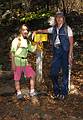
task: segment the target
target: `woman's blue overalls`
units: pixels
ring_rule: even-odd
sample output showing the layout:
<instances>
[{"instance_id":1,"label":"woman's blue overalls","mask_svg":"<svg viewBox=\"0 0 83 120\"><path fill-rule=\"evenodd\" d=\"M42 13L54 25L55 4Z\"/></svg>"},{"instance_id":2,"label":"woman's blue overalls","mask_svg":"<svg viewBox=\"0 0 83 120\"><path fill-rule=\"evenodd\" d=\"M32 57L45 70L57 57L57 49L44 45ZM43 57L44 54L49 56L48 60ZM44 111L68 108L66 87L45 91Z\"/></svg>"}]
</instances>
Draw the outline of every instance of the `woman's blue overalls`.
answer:
<instances>
[{"instance_id":1,"label":"woman's blue overalls","mask_svg":"<svg viewBox=\"0 0 83 120\"><path fill-rule=\"evenodd\" d=\"M51 69L50 73L51 71L51 76L53 83L54 94L56 95L60 94L65 96L66 95L68 94L68 58L69 48L69 44L68 33L66 31L64 26L63 26L59 29L59 33L60 45L59 44L56 48L54 45L55 39L56 41L57 31L55 26L53 29L53 42L52 40L53 46L53 60L51 65ZM58 78L58 74L61 68L62 70L62 82L61 87L60 89Z\"/></svg>"}]
</instances>

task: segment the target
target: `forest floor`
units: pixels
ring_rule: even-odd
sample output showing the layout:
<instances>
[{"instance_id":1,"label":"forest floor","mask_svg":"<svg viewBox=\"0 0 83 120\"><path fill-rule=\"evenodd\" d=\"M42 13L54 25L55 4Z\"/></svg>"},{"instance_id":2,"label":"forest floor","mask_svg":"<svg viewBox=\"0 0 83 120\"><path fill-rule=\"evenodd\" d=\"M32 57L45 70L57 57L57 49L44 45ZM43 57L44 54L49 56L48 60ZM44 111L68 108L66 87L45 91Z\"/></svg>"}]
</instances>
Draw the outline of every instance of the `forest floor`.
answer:
<instances>
[{"instance_id":1,"label":"forest floor","mask_svg":"<svg viewBox=\"0 0 83 120\"><path fill-rule=\"evenodd\" d=\"M1 78L0 76L0 120L83 120L83 50L83 42L78 44L78 47L75 47L74 50L74 59L72 68L71 79L71 90L67 98L63 100L54 100L52 97L52 92L53 94L52 87L52 83L50 79L49 74L50 61L52 57L52 55L50 51L49 50L49 46L46 47L44 51L46 51L45 54L43 66L44 79L39 87L39 89L42 94L41 93L38 97L37 95L39 101L35 104L32 103L31 99L26 98L24 101L18 101L16 98L14 85L13 76L11 73L11 71L1 71L0 74ZM26 81L22 82L22 88L27 89Z\"/></svg>"}]
</instances>

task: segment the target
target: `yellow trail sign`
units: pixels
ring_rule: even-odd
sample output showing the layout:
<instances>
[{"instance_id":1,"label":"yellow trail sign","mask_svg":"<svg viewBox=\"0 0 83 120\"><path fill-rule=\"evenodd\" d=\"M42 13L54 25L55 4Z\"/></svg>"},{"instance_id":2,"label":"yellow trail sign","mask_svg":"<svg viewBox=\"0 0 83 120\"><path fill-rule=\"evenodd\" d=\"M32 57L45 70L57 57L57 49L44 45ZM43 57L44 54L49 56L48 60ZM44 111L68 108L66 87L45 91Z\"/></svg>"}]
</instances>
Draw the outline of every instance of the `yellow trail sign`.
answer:
<instances>
[{"instance_id":1,"label":"yellow trail sign","mask_svg":"<svg viewBox=\"0 0 83 120\"><path fill-rule=\"evenodd\" d=\"M37 43L38 43L37 50L39 51L43 51L43 42L46 41L47 41L48 37L49 36L45 33L36 33L34 36L34 42Z\"/></svg>"},{"instance_id":2,"label":"yellow trail sign","mask_svg":"<svg viewBox=\"0 0 83 120\"><path fill-rule=\"evenodd\" d=\"M40 42L47 41L48 37L47 34L43 33L36 33L34 37L34 42Z\"/></svg>"}]
</instances>

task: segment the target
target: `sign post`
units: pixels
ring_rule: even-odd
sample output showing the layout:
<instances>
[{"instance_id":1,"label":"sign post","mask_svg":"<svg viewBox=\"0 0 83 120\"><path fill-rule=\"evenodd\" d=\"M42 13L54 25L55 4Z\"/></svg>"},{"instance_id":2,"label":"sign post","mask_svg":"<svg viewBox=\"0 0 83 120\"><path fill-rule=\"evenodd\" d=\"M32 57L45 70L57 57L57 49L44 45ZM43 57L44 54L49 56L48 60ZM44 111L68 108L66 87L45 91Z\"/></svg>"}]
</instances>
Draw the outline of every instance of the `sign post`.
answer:
<instances>
[{"instance_id":1,"label":"sign post","mask_svg":"<svg viewBox=\"0 0 83 120\"><path fill-rule=\"evenodd\" d=\"M43 72L42 74L43 68L43 64L42 66L43 62L43 42L46 41L47 41L47 34L42 33L44 34L40 33L36 33L34 37L34 42L38 43L37 44L37 48L36 59L36 68L37 78L37 82L40 83L41 83L43 76Z\"/></svg>"}]
</instances>

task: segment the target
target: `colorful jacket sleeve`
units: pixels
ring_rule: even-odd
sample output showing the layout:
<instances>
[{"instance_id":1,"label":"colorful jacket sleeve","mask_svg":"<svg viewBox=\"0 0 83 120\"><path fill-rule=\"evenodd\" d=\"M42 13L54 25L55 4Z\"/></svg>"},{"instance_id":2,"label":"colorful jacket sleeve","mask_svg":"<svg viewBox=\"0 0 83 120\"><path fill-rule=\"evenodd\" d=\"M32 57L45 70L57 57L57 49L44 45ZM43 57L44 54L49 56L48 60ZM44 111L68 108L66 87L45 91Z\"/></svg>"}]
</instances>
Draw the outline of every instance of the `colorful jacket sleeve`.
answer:
<instances>
[{"instance_id":1,"label":"colorful jacket sleeve","mask_svg":"<svg viewBox=\"0 0 83 120\"><path fill-rule=\"evenodd\" d=\"M17 48L17 43L18 45L17 38L15 38L12 42L11 46L11 50L9 51L14 52L16 52Z\"/></svg>"},{"instance_id":2,"label":"colorful jacket sleeve","mask_svg":"<svg viewBox=\"0 0 83 120\"><path fill-rule=\"evenodd\" d=\"M37 47L37 45L32 45L32 43L30 41L28 45L28 50L31 52L35 52Z\"/></svg>"}]
</instances>

